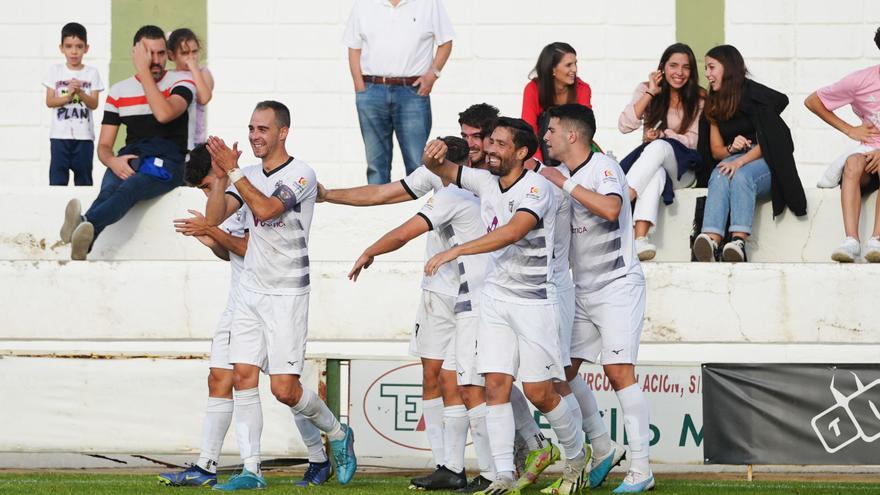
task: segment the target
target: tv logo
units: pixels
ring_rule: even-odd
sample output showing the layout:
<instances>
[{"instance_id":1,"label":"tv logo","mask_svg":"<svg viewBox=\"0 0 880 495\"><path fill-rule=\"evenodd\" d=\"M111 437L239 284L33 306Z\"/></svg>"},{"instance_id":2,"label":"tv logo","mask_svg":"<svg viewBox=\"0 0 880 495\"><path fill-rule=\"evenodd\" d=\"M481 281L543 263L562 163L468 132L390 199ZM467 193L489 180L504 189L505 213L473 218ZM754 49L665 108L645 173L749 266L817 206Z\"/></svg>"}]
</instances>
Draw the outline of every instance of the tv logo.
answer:
<instances>
[{"instance_id":1,"label":"tv logo","mask_svg":"<svg viewBox=\"0 0 880 495\"><path fill-rule=\"evenodd\" d=\"M853 373L857 386L857 391L847 397L834 387L834 378L832 377L830 388L836 404L817 415L811 421L812 426L823 446L828 453L835 453L856 441L860 439L868 443L880 439L880 378L865 387L857 376ZM867 423L860 422L857 418L869 418Z\"/></svg>"}]
</instances>

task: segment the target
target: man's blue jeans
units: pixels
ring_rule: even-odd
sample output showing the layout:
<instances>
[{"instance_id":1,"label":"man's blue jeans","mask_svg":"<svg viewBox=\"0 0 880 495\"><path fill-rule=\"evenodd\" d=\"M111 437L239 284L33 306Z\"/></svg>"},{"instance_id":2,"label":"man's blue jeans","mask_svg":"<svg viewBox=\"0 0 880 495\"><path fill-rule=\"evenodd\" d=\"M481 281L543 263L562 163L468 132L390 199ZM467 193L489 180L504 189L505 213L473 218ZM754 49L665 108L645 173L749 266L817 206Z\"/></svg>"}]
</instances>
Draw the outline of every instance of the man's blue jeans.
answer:
<instances>
[{"instance_id":1,"label":"man's blue jeans","mask_svg":"<svg viewBox=\"0 0 880 495\"><path fill-rule=\"evenodd\" d=\"M125 180L120 179L108 167L103 177L99 194L85 214L86 219L93 224L95 231L95 237L105 228L121 219L136 203L163 195L182 184L182 165L175 164L165 161L165 167L172 175L171 181L165 182L161 181L151 176L139 172Z\"/></svg>"},{"instance_id":2,"label":"man's blue jeans","mask_svg":"<svg viewBox=\"0 0 880 495\"><path fill-rule=\"evenodd\" d=\"M725 236L724 227L729 213L730 217L730 224L729 231L751 234L755 208L757 199L768 197L771 191L771 172L766 162L762 157L748 163L736 171L732 178L722 175L717 167L712 171L709 182L705 207L702 232ZM738 158L742 154L737 154L729 157L721 162L726 162Z\"/></svg>"},{"instance_id":3,"label":"man's blue jeans","mask_svg":"<svg viewBox=\"0 0 880 495\"><path fill-rule=\"evenodd\" d=\"M408 175L421 165L423 150L429 136L432 124L430 97L417 95L417 87L367 83L364 91L356 93L356 104L360 127L366 151L367 169L367 181L371 184L381 184L390 182L392 155L392 133L396 134Z\"/></svg>"}]
</instances>

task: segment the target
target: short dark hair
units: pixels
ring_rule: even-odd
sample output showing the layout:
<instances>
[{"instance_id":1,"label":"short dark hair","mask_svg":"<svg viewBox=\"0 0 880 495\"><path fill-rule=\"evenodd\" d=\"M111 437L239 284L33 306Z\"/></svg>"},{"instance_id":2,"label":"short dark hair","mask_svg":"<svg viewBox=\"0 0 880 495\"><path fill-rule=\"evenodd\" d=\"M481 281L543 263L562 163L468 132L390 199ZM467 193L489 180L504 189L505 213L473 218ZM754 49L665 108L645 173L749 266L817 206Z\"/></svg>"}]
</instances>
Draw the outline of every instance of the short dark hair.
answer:
<instances>
[{"instance_id":1,"label":"short dark hair","mask_svg":"<svg viewBox=\"0 0 880 495\"><path fill-rule=\"evenodd\" d=\"M458 124L463 125L467 125L479 129L484 133L490 132L494 127L496 121L500 114L499 109L486 103L479 103L470 106L459 114Z\"/></svg>"},{"instance_id":2,"label":"short dark hair","mask_svg":"<svg viewBox=\"0 0 880 495\"><path fill-rule=\"evenodd\" d=\"M199 186L211 170L211 157L204 143L200 144L189 152L189 155L184 167L184 179L187 185L194 187Z\"/></svg>"},{"instance_id":3,"label":"short dark hair","mask_svg":"<svg viewBox=\"0 0 880 495\"><path fill-rule=\"evenodd\" d=\"M87 33L86 28L82 25L75 22L71 22L66 24L62 27L61 34L61 42L63 43L64 39L68 37L73 37L81 39L83 42L87 43Z\"/></svg>"},{"instance_id":4,"label":"short dark hair","mask_svg":"<svg viewBox=\"0 0 880 495\"><path fill-rule=\"evenodd\" d=\"M178 28L171 32L168 37L167 44L168 44L167 48L172 52L176 52L179 47L185 42L190 41L195 41L197 45L201 48L201 42L197 35L189 28Z\"/></svg>"},{"instance_id":5,"label":"short dark hair","mask_svg":"<svg viewBox=\"0 0 880 495\"><path fill-rule=\"evenodd\" d=\"M274 112L276 123L279 127L288 127L289 129L291 123L290 112L287 106L280 102L273 100L267 100L256 103L255 110L261 110L270 109Z\"/></svg>"},{"instance_id":6,"label":"short dark hair","mask_svg":"<svg viewBox=\"0 0 880 495\"><path fill-rule=\"evenodd\" d=\"M145 25L138 29L134 36L133 41L133 45L135 45L143 38L152 39L150 40L160 39L165 40L165 35L163 30L157 26L153 25Z\"/></svg>"},{"instance_id":7,"label":"short dark hair","mask_svg":"<svg viewBox=\"0 0 880 495\"><path fill-rule=\"evenodd\" d=\"M596 126L595 115L591 109L581 104L572 103L553 107L547 110L549 118L557 118L565 125L569 128L574 130L583 138L586 143L591 143L596 131Z\"/></svg>"},{"instance_id":8,"label":"short dark hair","mask_svg":"<svg viewBox=\"0 0 880 495\"><path fill-rule=\"evenodd\" d=\"M530 158L534 154L538 147L538 141L533 127L522 119L507 117L498 117L495 128L502 127L508 128L511 132L514 145L517 149L522 147L526 147L528 151L526 158Z\"/></svg>"},{"instance_id":9,"label":"short dark hair","mask_svg":"<svg viewBox=\"0 0 880 495\"><path fill-rule=\"evenodd\" d=\"M457 164L462 165L467 162L469 151L469 146L465 140L457 136L446 136L440 138L448 147L446 158L450 161Z\"/></svg>"},{"instance_id":10,"label":"short dark hair","mask_svg":"<svg viewBox=\"0 0 880 495\"><path fill-rule=\"evenodd\" d=\"M874 40L876 46L880 49L880 28L878 28L875 33Z\"/></svg>"}]
</instances>

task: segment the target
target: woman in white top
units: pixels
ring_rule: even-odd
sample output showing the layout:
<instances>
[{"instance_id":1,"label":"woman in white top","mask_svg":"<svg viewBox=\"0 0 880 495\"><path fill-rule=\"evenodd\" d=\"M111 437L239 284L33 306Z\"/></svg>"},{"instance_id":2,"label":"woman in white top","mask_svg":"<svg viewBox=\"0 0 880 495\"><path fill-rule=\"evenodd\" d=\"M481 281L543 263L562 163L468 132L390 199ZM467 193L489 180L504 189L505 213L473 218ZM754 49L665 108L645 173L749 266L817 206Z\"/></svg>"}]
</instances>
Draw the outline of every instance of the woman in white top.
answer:
<instances>
[{"instance_id":1,"label":"woman in white top","mask_svg":"<svg viewBox=\"0 0 880 495\"><path fill-rule=\"evenodd\" d=\"M190 28L179 28L170 33L167 44L170 59L175 65L175 70L188 71L192 74L192 78L196 88L196 103L194 113L190 113L189 130L189 148L193 149L196 145L206 143L205 106L211 101L214 84L214 79L208 68L199 66L199 58L201 50L200 40Z\"/></svg>"},{"instance_id":2,"label":"woman in white top","mask_svg":"<svg viewBox=\"0 0 880 495\"><path fill-rule=\"evenodd\" d=\"M650 227L656 225L661 194L666 204L672 203L672 189L691 187L695 181L694 168L701 158L696 150L698 139L698 122L705 94L698 81L698 70L694 53L687 44L677 43L668 47L662 55L657 69L649 74L648 81L637 85L631 102L624 109L619 118L618 127L624 134L643 128L643 144L621 160L621 167L626 171L630 200L637 200L633 211L635 242L640 261L653 259L657 250L648 238Z\"/></svg>"}]
</instances>

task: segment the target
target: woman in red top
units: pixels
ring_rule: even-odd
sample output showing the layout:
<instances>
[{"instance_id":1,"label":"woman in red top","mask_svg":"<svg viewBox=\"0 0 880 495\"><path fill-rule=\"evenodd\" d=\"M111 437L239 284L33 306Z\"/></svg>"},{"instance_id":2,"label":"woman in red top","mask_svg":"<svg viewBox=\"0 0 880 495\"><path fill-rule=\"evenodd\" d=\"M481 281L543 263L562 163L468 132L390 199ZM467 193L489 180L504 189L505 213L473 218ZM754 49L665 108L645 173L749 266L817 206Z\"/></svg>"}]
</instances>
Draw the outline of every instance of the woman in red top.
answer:
<instances>
[{"instance_id":1,"label":"woman in red top","mask_svg":"<svg viewBox=\"0 0 880 495\"><path fill-rule=\"evenodd\" d=\"M540 54L536 65L531 74L531 80L523 90L522 119L531 125L536 132L541 145L533 157L542 161L543 141L540 139L546 131L546 119L540 118L543 111L550 107L570 103L578 103L591 109L591 87L577 76L577 61L575 48L565 42L554 42L544 47Z\"/></svg>"}]
</instances>

